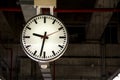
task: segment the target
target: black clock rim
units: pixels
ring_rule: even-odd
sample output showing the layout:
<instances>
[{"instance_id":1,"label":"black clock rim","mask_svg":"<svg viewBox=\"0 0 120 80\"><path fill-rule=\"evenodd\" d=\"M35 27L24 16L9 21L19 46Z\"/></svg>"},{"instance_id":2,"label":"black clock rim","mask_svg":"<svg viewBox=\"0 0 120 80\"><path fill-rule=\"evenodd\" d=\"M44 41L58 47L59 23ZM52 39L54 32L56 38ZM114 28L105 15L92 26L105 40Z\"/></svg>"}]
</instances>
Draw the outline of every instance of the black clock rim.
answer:
<instances>
[{"instance_id":1,"label":"black clock rim","mask_svg":"<svg viewBox=\"0 0 120 80\"><path fill-rule=\"evenodd\" d=\"M22 39L22 35L23 31L22 29L20 40L20 41L23 51L27 54L30 59L32 58L32 60L39 62L44 62L42 63L47 62L51 62L58 59L59 58L64 54L68 46L69 42L68 38L67 38L67 42L65 46L65 47L61 53L53 58L44 60L43 59L39 59L34 57L27 52L23 45ZM43 15L47 16L51 16L59 20L65 27L67 33L67 37L70 37L68 36L68 32L64 23L62 22L64 21L60 21L62 20L53 15L47 14L38 14L40 15L36 15L32 17L28 20L23 28L24 29L27 25L28 23L29 22L34 18L38 16L45 16Z\"/></svg>"},{"instance_id":2,"label":"black clock rim","mask_svg":"<svg viewBox=\"0 0 120 80\"><path fill-rule=\"evenodd\" d=\"M34 57L27 52L23 46L23 48L25 52L28 56L29 58L35 61L39 62L43 62L43 63L47 62L51 62L58 59L59 58L63 55L67 48L68 44L66 44L66 45L62 52L58 55L53 58L44 60L43 59L39 59Z\"/></svg>"},{"instance_id":3,"label":"black clock rim","mask_svg":"<svg viewBox=\"0 0 120 80\"><path fill-rule=\"evenodd\" d=\"M64 22L59 18L53 15L49 14L39 14L37 15L36 15L32 17L28 20L27 21L24 27L25 27L28 22L34 18L38 16L45 16L43 15L47 16L51 16L56 18L57 19L65 26Z\"/></svg>"}]
</instances>

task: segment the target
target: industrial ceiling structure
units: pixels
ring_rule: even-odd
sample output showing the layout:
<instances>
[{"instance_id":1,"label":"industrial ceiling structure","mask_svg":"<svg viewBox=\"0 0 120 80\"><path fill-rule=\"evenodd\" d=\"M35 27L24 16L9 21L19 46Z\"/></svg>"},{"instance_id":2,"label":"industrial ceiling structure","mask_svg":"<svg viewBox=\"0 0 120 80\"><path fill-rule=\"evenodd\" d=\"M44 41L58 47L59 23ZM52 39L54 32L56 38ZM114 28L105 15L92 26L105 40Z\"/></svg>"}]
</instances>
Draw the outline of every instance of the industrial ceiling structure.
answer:
<instances>
[{"instance_id":1,"label":"industrial ceiling structure","mask_svg":"<svg viewBox=\"0 0 120 80\"><path fill-rule=\"evenodd\" d=\"M47 69L42 69L40 68L38 63L34 61L27 57L27 56L23 51L21 47L20 40L22 30L26 22L31 16L32 15L36 15L35 9L34 6L34 1L32 0L0 0L0 80L113 80L114 77L119 73L120 73L120 0L57 0L57 7L54 11L56 16L63 21L66 26L67 30L69 34L69 44L67 49L64 55L57 60L49 64L49 68Z\"/></svg>"}]
</instances>

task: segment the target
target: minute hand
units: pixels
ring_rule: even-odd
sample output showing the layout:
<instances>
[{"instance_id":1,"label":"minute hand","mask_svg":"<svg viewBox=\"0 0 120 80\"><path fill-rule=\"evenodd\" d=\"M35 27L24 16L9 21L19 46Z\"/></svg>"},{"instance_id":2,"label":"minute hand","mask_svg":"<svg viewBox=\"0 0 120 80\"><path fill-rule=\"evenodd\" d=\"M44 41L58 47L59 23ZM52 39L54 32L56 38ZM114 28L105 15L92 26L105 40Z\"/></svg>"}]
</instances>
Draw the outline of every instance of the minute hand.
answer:
<instances>
[{"instance_id":1,"label":"minute hand","mask_svg":"<svg viewBox=\"0 0 120 80\"><path fill-rule=\"evenodd\" d=\"M47 31L46 33L45 31L43 38L41 49L40 54L41 57L42 55L43 49L46 38Z\"/></svg>"}]
</instances>

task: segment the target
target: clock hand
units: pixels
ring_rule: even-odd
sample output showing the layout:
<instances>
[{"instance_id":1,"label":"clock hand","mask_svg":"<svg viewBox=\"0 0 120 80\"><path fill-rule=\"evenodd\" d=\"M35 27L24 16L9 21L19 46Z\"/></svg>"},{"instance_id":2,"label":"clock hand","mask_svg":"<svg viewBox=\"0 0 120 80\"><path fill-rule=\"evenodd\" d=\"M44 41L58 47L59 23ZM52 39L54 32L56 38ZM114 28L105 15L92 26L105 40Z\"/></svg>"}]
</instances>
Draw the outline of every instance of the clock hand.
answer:
<instances>
[{"instance_id":1,"label":"clock hand","mask_svg":"<svg viewBox=\"0 0 120 80\"><path fill-rule=\"evenodd\" d=\"M59 32L59 30L54 32L53 32L47 35L48 36L49 36L58 32Z\"/></svg>"},{"instance_id":2,"label":"clock hand","mask_svg":"<svg viewBox=\"0 0 120 80\"><path fill-rule=\"evenodd\" d=\"M47 32L45 32L43 38L42 46L41 47L40 56L42 56L42 53L45 41Z\"/></svg>"},{"instance_id":3,"label":"clock hand","mask_svg":"<svg viewBox=\"0 0 120 80\"><path fill-rule=\"evenodd\" d=\"M58 28L58 30L47 35L48 36L49 36L58 32L62 29L63 29L63 27L59 27L61 28Z\"/></svg>"},{"instance_id":4,"label":"clock hand","mask_svg":"<svg viewBox=\"0 0 120 80\"><path fill-rule=\"evenodd\" d=\"M39 37L43 38L45 36L43 35L38 34L34 33L33 33L33 35ZM48 39L47 35L45 38Z\"/></svg>"}]
</instances>

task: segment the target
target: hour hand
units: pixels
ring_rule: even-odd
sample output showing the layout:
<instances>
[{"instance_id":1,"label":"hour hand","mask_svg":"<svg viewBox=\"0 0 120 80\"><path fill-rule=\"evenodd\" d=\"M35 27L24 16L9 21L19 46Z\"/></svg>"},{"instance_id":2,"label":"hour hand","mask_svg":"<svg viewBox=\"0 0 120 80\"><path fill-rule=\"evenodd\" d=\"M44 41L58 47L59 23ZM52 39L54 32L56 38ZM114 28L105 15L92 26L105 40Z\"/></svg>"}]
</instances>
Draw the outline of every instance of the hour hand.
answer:
<instances>
[{"instance_id":1,"label":"hour hand","mask_svg":"<svg viewBox=\"0 0 120 80\"><path fill-rule=\"evenodd\" d=\"M44 38L44 36L47 40L49 38L46 36L35 33L33 33L33 35L39 37Z\"/></svg>"}]
</instances>

